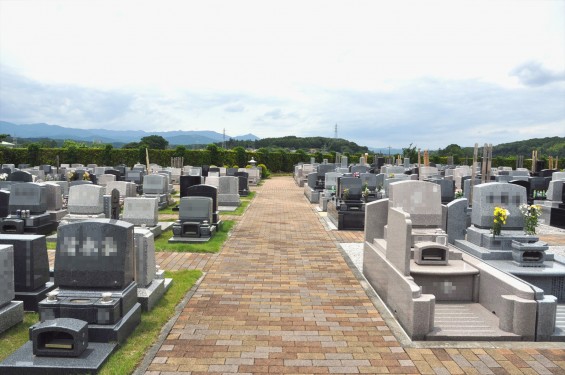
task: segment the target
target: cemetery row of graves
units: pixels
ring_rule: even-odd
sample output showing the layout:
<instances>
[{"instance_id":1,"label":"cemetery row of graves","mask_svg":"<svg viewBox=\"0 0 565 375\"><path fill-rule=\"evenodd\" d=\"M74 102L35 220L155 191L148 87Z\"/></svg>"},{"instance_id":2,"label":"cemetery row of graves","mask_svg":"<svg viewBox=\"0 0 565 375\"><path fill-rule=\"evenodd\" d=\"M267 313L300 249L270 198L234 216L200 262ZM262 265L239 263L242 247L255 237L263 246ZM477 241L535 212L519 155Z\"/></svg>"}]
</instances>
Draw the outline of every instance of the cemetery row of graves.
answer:
<instances>
[{"instance_id":1,"label":"cemetery row of graves","mask_svg":"<svg viewBox=\"0 0 565 375\"><path fill-rule=\"evenodd\" d=\"M29 328L29 341L0 363L0 373L96 373L115 350L127 341L141 321L142 312L151 313L174 283L156 264L155 240L164 235L175 249L206 245L230 225L221 221L220 212L234 212L250 194L250 186L259 184L261 171L251 159L251 168L220 168L212 166L188 166L163 168L157 165L109 166L86 165L38 166L2 164L0 187L0 323L0 334L23 321L24 312L37 312L40 320ZM56 243L54 269L49 268L48 243ZM174 221L159 221L159 212L166 212L175 217Z\"/></svg>"},{"instance_id":2,"label":"cemetery row of graves","mask_svg":"<svg viewBox=\"0 0 565 375\"><path fill-rule=\"evenodd\" d=\"M294 179L306 197L330 228L337 230L363 230L364 234L359 270L412 340L441 340L565 341L565 257L553 251L539 238L540 222L548 230L565 234L565 172L547 168L538 161L536 170L506 167L492 168L487 158L470 166L442 165L431 163L426 158L422 164L412 164L409 159L387 160L378 157L375 163L369 164L362 158L356 163L349 163L345 156L333 163L312 161L295 166Z\"/></svg>"}]
</instances>

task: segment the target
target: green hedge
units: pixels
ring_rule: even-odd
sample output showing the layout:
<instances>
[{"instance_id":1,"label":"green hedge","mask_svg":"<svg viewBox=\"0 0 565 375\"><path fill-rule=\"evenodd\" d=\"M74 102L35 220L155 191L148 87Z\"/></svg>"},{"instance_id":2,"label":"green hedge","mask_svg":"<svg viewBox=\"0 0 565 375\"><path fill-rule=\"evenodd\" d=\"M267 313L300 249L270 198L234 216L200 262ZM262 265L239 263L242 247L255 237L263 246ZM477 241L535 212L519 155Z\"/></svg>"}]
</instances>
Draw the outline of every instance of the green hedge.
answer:
<instances>
[{"instance_id":1,"label":"green hedge","mask_svg":"<svg viewBox=\"0 0 565 375\"><path fill-rule=\"evenodd\" d=\"M78 163L83 164L114 165L123 164L131 166L139 162L145 164L145 149L78 148L74 147L67 148L44 148L27 150L27 148L0 148L0 164L27 164L38 165L42 164L57 165L57 158L60 164L69 164ZM171 157L180 156L184 157L184 165L201 165L234 166L244 167L247 165L240 165L243 157L242 153L237 151L219 149L214 153L209 150L181 150L182 155L179 155L179 150L149 150L149 156L150 162L169 167ZM252 157L259 164L265 164L271 172L293 172L293 166L301 162L309 163L311 157L315 158L318 163L327 158L329 162L335 161L335 153L318 153L310 155L302 152L288 153L279 151L275 152L252 152L246 151L245 157L248 162ZM493 167L505 166L515 168L516 164L516 157L494 157L492 163ZM430 160L436 163L447 164L447 157L431 156ZM357 163L361 155L351 155L346 153L350 163ZM524 167L531 170L531 159L524 159ZM559 158L559 169L565 168L565 158ZM457 164L465 164L465 158L460 159L456 157L454 161ZM373 155L369 155L368 162L373 162ZM471 165L472 159L468 158L466 163Z\"/></svg>"}]
</instances>

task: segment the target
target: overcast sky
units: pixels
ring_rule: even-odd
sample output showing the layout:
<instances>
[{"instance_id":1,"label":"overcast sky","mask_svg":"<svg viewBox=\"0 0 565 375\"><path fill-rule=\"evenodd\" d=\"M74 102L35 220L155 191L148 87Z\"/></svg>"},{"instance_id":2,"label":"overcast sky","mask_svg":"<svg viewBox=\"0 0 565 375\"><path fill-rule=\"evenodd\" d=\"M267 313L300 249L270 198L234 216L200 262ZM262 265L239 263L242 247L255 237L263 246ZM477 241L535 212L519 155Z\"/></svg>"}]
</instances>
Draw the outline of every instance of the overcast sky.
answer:
<instances>
[{"instance_id":1,"label":"overcast sky","mask_svg":"<svg viewBox=\"0 0 565 375\"><path fill-rule=\"evenodd\" d=\"M434 149L454 143L470 147L476 142L497 144L536 137L565 136L565 0L411 1L288 1L214 1L160 0L156 1L0 0L0 120L18 123L45 123L81 128L138 129L149 131L184 130L212 130L234 136L252 132L260 138L285 135L334 137L334 125L338 124L338 136L372 147L405 147L412 143L423 149Z\"/></svg>"}]
</instances>

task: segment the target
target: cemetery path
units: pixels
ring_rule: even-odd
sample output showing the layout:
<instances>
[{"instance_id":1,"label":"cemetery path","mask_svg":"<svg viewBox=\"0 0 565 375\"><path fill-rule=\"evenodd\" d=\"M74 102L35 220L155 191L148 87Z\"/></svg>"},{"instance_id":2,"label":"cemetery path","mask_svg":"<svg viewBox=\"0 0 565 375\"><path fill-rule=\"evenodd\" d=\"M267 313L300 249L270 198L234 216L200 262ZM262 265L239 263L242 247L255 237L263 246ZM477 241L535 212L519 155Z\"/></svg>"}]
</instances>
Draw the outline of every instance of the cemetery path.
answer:
<instances>
[{"instance_id":1,"label":"cemetery path","mask_svg":"<svg viewBox=\"0 0 565 375\"><path fill-rule=\"evenodd\" d=\"M210 262L208 272L179 317L148 368L146 375L163 375L171 373L198 374L364 373L483 374L521 373L528 374L565 374L565 351L556 349L500 349L488 348L436 349L402 348L337 249L337 243L343 236L346 240L359 238L359 234L338 236L327 231L291 177L277 177L266 181L257 191L257 195L220 253Z\"/></svg>"}]
</instances>

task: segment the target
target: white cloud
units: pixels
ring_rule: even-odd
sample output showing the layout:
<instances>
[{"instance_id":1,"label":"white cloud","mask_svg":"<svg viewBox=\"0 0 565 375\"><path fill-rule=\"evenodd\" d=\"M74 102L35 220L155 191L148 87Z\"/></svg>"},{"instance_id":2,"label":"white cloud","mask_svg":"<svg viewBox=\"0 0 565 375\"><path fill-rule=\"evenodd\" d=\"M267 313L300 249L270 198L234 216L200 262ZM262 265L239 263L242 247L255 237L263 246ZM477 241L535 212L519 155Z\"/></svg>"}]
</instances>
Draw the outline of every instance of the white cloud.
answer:
<instances>
[{"instance_id":1,"label":"white cloud","mask_svg":"<svg viewBox=\"0 0 565 375\"><path fill-rule=\"evenodd\" d=\"M253 132L259 136L306 135L333 136L333 125L338 122L340 135L370 145L397 143L399 147L419 139L405 141L407 132L393 131L400 124L428 124L425 133L407 133L442 146L444 133L462 137L460 143L467 141L469 132L501 141L531 133L518 131L521 124L557 135L564 134L554 124L564 124L565 109L544 95L563 95L563 82L557 79L565 67L565 1L518 1L354 1L191 1L181 0L145 1L36 0L16 1L0 0L0 120L48 122L77 127L108 126L151 130L198 129L223 130L233 135ZM507 107L519 97L529 98L552 119L543 121L535 113ZM4 84L12 73L35 88L31 91ZM453 132L463 122L473 128L465 133ZM540 90L541 83L551 83L552 89ZM517 111L522 119L509 121ZM510 122L515 130L507 131ZM459 141L450 136L449 143Z\"/></svg>"}]
</instances>

